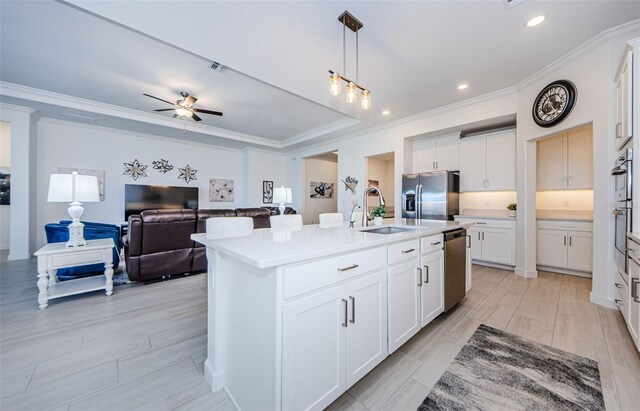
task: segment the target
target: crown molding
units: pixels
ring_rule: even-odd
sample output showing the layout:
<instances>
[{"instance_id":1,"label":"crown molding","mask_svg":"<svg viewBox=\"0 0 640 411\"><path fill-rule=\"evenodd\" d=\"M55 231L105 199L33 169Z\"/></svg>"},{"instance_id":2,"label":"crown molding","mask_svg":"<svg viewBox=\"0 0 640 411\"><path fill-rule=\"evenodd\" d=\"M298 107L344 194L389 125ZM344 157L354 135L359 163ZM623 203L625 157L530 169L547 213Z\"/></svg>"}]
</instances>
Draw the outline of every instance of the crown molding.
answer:
<instances>
[{"instance_id":1,"label":"crown molding","mask_svg":"<svg viewBox=\"0 0 640 411\"><path fill-rule=\"evenodd\" d=\"M286 151L291 154L351 139L392 128L416 121L423 120L436 115L456 110L509 95L517 95L516 90L512 87L492 92L458 102L419 113L376 126L345 135L336 137L307 146L295 149Z\"/></svg>"},{"instance_id":2,"label":"crown molding","mask_svg":"<svg viewBox=\"0 0 640 411\"><path fill-rule=\"evenodd\" d=\"M270 139L211 126L196 124L179 124L163 116L80 98L15 84L0 81L0 95L4 95L17 98L100 114L153 124L182 130L183 129L194 132L237 141L270 147L278 149L282 147L283 143Z\"/></svg>"},{"instance_id":3,"label":"crown molding","mask_svg":"<svg viewBox=\"0 0 640 411\"><path fill-rule=\"evenodd\" d=\"M561 57L515 85L514 87L518 92L531 85L552 72L569 61L587 53L596 47L617 36L627 33L636 33L640 32L640 19L638 19L613 28L608 29L597 35Z\"/></svg>"},{"instance_id":4,"label":"crown molding","mask_svg":"<svg viewBox=\"0 0 640 411\"><path fill-rule=\"evenodd\" d=\"M57 119L48 117L44 117L38 120L38 123L58 125L95 131L107 132L124 136L148 139L158 141L158 140L205 148L238 153L242 151L242 148L238 148L228 147L205 143L195 141L157 135L124 130L117 128L110 127L92 124L82 123L66 120Z\"/></svg>"},{"instance_id":5,"label":"crown molding","mask_svg":"<svg viewBox=\"0 0 640 411\"><path fill-rule=\"evenodd\" d=\"M345 115L346 117L321 126L298 134L288 138L283 141L282 148L305 142L329 133L341 130L354 125L360 124L361 120Z\"/></svg>"},{"instance_id":6,"label":"crown molding","mask_svg":"<svg viewBox=\"0 0 640 411\"><path fill-rule=\"evenodd\" d=\"M6 103L0 101L0 111L5 110L11 110L28 113L31 114L35 113L37 110L27 107Z\"/></svg>"}]
</instances>

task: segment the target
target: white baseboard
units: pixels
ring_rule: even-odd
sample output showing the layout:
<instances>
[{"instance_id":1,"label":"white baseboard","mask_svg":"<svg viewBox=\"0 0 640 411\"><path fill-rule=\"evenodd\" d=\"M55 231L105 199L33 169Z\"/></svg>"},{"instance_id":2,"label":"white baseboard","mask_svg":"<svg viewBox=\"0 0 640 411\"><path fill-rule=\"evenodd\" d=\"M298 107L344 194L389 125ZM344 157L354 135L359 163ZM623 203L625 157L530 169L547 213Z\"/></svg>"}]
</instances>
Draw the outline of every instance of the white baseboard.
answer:
<instances>
[{"instance_id":1,"label":"white baseboard","mask_svg":"<svg viewBox=\"0 0 640 411\"><path fill-rule=\"evenodd\" d=\"M608 308L615 309L619 309L617 305L612 299L595 294L592 291L590 294L590 301L594 303L602 306Z\"/></svg>"},{"instance_id":2,"label":"white baseboard","mask_svg":"<svg viewBox=\"0 0 640 411\"><path fill-rule=\"evenodd\" d=\"M540 271L546 271L564 274L588 278L592 278L592 273L590 272L579 271L567 269L538 265L537 268Z\"/></svg>"},{"instance_id":3,"label":"white baseboard","mask_svg":"<svg viewBox=\"0 0 640 411\"><path fill-rule=\"evenodd\" d=\"M525 278L537 278L538 276L537 270L527 270L520 268L515 267L517 268L514 269L514 273L519 276Z\"/></svg>"},{"instance_id":4,"label":"white baseboard","mask_svg":"<svg viewBox=\"0 0 640 411\"><path fill-rule=\"evenodd\" d=\"M222 390L224 387L224 375L223 371L216 371L214 368L212 363L207 359L204 364L204 373L205 379L211 388L212 391L215 392Z\"/></svg>"},{"instance_id":5,"label":"white baseboard","mask_svg":"<svg viewBox=\"0 0 640 411\"><path fill-rule=\"evenodd\" d=\"M493 263L483 261L473 260L472 259L472 264L480 265L495 268L508 270L513 271L514 267L510 265L506 265Z\"/></svg>"}]
</instances>

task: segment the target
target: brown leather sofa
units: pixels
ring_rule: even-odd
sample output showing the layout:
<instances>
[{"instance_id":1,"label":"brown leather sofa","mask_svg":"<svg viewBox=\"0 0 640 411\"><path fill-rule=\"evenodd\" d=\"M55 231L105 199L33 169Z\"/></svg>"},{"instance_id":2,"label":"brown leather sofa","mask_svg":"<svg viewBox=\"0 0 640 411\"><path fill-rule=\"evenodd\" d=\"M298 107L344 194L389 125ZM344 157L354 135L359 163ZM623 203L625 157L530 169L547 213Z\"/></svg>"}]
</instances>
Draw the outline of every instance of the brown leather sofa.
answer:
<instances>
[{"instance_id":1,"label":"brown leather sofa","mask_svg":"<svg viewBox=\"0 0 640 411\"><path fill-rule=\"evenodd\" d=\"M148 281L170 275L204 271L207 267L205 247L191 240L190 236L195 233L206 233L206 219L220 217L252 217L254 221L254 228L270 228L269 218L272 212L265 208L240 208L238 209L200 209L196 211L188 209L147 210L137 215L130 215L128 222L128 233L123 238L127 273L131 281Z\"/></svg>"}]
</instances>

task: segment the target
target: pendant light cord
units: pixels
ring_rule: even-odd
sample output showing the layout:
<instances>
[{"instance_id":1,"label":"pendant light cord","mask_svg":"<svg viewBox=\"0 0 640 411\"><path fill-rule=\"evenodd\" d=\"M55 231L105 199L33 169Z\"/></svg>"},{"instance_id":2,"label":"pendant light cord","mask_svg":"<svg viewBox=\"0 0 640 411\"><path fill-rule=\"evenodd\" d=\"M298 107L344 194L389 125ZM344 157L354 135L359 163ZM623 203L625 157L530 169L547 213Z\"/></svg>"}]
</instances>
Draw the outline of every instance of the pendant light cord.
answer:
<instances>
[{"instance_id":1,"label":"pendant light cord","mask_svg":"<svg viewBox=\"0 0 640 411\"><path fill-rule=\"evenodd\" d=\"M347 76L346 75L346 27L345 20L347 19L343 19L343 75Z\"/></svg>"},{"instance_id":2,"label":"pendant light cord","mask_svg":"<svg viewBox=\"0 0 640 411\"><path fill-rule=\"evenodd\" d=\"M358 83L359 65L359 48L358 35L358 31L356 31L356 84Z\"/></svg>"}]
</instances>

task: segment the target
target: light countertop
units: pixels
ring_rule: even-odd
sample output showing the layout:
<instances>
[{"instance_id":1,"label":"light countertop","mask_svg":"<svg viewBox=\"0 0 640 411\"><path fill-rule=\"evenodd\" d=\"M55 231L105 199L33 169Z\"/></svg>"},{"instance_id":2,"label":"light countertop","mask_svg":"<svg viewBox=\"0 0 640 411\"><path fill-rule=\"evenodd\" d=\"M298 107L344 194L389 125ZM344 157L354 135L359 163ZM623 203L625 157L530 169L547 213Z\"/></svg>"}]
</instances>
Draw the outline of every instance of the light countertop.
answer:
<instances>
[{"instance_id":1,"label":"light countertop","mask_svg":"<svg viewBox=\"0 0 640 411\"><path fill-rule=\"evenodd\" d=\"M462 215L454 215L454 217L461 218L483 219L494 220L508 220L515 221L517 217L502 216L480 215L473 215L466 214Z\"/></svg>"},{"instance_id":2,"label":"light countertop","mask_svg":"<svg viewBox=\"0 0 640 411\"><path fill-rule=\"evenodd\" d=\"M593 222L593 212L585 210L537 210L536 215L538 220L563 221L588 222Z\"/></svg>"},{"instance_id":3,"label":"light countertop","mask_svg":"<svg viewBox=\"0 0 640 411\"><path fill-rule=\"evenodd\" d=\"M322 257L379 246L452 230L459 227L466 227L472 224L453 221L423 220L417 220L397 218L393 220L385 220L383 226L398 226L414 228L414 230L391 234L382 234L368 233L364 230L377 228L381 226L357 227L349 230L347 222L343 227L335 228L321 228L317 225L305 225L297 230L268 228L252 230L249 234L233 237L215 238L207 238L206 234L194 234L190 237L195 241L220 252L228 254L246 263L259 268L265 268L304 261L316 258Z\"/></svg>"}]
</instances>

